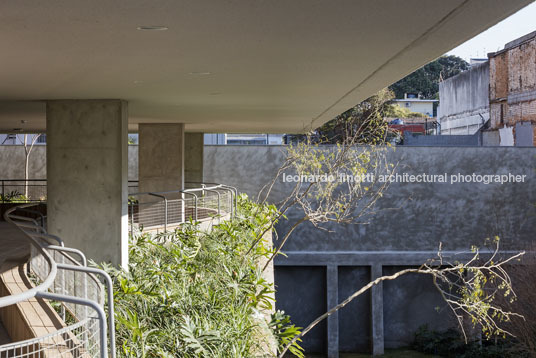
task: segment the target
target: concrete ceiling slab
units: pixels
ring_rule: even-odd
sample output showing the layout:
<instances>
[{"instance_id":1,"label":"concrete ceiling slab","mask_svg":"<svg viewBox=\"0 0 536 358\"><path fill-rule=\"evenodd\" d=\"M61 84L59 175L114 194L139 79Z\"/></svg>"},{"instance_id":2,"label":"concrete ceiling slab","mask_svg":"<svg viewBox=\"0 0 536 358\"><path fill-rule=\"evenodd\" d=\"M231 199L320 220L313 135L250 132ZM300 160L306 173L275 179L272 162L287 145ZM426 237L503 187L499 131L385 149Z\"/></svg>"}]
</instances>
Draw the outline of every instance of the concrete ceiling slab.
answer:
<instances>
[{"instance_id":1,"label":"concrete ceiling slab","mask_svg":"<svg viewBox=\"0 0 536 358\"><path fill-rule=\"evenodd\" d=\"M173 0L86 1L78 0L37 1L33 0L8 0L0 3L0 64L0 131L12 130L20 120L26 120L24 131L44 130L44 112L39 118L37 106L30 106L28 101L45 101L49 99L82 99L117 98L129 100L129 124L134 131L141 122L184 122L188 131L293 133L301 131L312 123L319 125L527 5L532 0L274 0L201 0L197 1ZM143 31L136 28L149 25L166 26L167 31ZM18 106L17 119L8 118L14 113L13 106Z\"/></svg>"}]
</instances>

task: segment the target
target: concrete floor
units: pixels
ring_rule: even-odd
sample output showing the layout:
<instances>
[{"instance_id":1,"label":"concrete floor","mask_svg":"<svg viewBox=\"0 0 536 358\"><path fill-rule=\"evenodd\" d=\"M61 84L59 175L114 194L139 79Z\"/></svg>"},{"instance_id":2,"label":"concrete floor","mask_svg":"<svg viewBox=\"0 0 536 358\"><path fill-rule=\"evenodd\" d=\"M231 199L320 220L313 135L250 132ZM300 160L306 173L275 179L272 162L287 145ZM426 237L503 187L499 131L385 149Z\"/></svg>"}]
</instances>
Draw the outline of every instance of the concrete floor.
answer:
<instances>
[{"instance_id":1,"label":"concrete floor","mask_svg":"<svg viewBox=\"0 0 536 358\"><path fill-rule=\"evenodd\" d=\"M9 267L9 265L3 265L8 261L13 261L18 262L25 259L30 254L30 248L28 240L24 234L16 227L4 221L0 221L0 270L4 267ZM10 343L11 340L0 320L0 345Z\"/></svg>"},{"instance_id":2,"label":"concrete floor","mask_svg":"<svg viewBox=\"0 0 536 358\"><path fill-rule=\"evenodd\" d=\"M11 343L11 340L1 321L0 322L0 345Z\"/></svg>"},{"instance_id":3,"label":"concrete floor","mask_svg":"<svg viewBox=\"0 0 536 358\"><path fill-rule=\"evenodd\" d=\"M15 226L3 221L0 221L0 268L5 261L18 261L24 259L30 252L29 248L30 248L27 237Z\"/></svg>"}]
</instances>

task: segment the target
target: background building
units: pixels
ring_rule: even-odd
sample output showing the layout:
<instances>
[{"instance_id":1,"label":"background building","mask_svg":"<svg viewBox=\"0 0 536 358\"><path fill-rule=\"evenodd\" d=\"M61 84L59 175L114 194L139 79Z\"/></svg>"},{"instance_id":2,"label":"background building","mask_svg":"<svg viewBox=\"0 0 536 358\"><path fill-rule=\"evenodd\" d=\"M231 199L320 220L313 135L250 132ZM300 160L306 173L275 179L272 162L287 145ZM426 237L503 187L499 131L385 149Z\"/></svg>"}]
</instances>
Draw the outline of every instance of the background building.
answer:
<instances>
[{"instance_id":1,"label":"background building","mask_svg":"<svg viewBox=\"0 0 536 358\"><path fill-rule=\"evenodd\" d=\"M441 104L439 116L441 134L456 135L473 135L481 131L482 145L521 146L534 146L536 142L534 132L536 128L536 31L506 44L503 50L488 55L489 60L483 63L472 65L470 70L448 79L440 83L440 98Z\"/></svg>"},{"instance_id":2,"label":"background building","mask_svg":"<svg viewBox=\"0 0 536 358\"><path fill-rule=\"evenodd\" d=\"M398 105L398 106L409 110L412 112L420 113L425 115L429 117L434 117L435 115L434 105L439 102L438 100L430 99L426 99L420 98L419 94L406 93L403 99L397 99L393 100L393 104Z\"/></svg>"}]
</instances>

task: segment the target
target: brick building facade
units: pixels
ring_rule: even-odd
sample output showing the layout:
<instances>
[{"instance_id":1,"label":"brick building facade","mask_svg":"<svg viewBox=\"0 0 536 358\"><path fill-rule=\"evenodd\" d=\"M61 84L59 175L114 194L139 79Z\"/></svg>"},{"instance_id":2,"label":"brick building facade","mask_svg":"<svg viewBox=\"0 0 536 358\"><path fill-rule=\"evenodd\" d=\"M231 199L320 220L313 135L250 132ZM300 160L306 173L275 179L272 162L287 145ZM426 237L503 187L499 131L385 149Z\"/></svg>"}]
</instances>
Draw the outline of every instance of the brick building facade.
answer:
<instances>
[{"instance_id":1,"label":"brick building facade","mask_svg":"<svg viewBox=\"0 0 536 358\"><path fill-rule=\"evenodd\" d=\"M498 131L499 145L536 146L536 31L525 36L506 44L503 50L488 55L490 72L490 125L489 132Z\"/></svg>"}]
</instances>

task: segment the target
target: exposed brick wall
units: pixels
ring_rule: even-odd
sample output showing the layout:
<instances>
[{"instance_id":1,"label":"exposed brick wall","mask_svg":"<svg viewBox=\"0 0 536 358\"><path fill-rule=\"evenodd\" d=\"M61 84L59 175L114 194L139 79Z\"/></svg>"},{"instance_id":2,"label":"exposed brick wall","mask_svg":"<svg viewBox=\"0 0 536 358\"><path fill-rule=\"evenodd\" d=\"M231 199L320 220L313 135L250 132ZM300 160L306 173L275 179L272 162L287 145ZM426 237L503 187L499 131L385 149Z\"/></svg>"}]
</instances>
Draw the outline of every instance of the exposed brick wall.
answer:
<instances>
[{"instance_id":1,"label":"exposed brick wall","mask_svg":"<svg viewBox=\"0 0 536 358\"><path fill-rule=\"evenodd\" d=\"M495 130L505 127L512 127L514 134L514 144L516 139L515 130L516 124L522 122L531 122L535 128L533 129L536 135L536 37L533 38L489 56L490 72L490 129Z\"/></svg>"}]
</instances>

